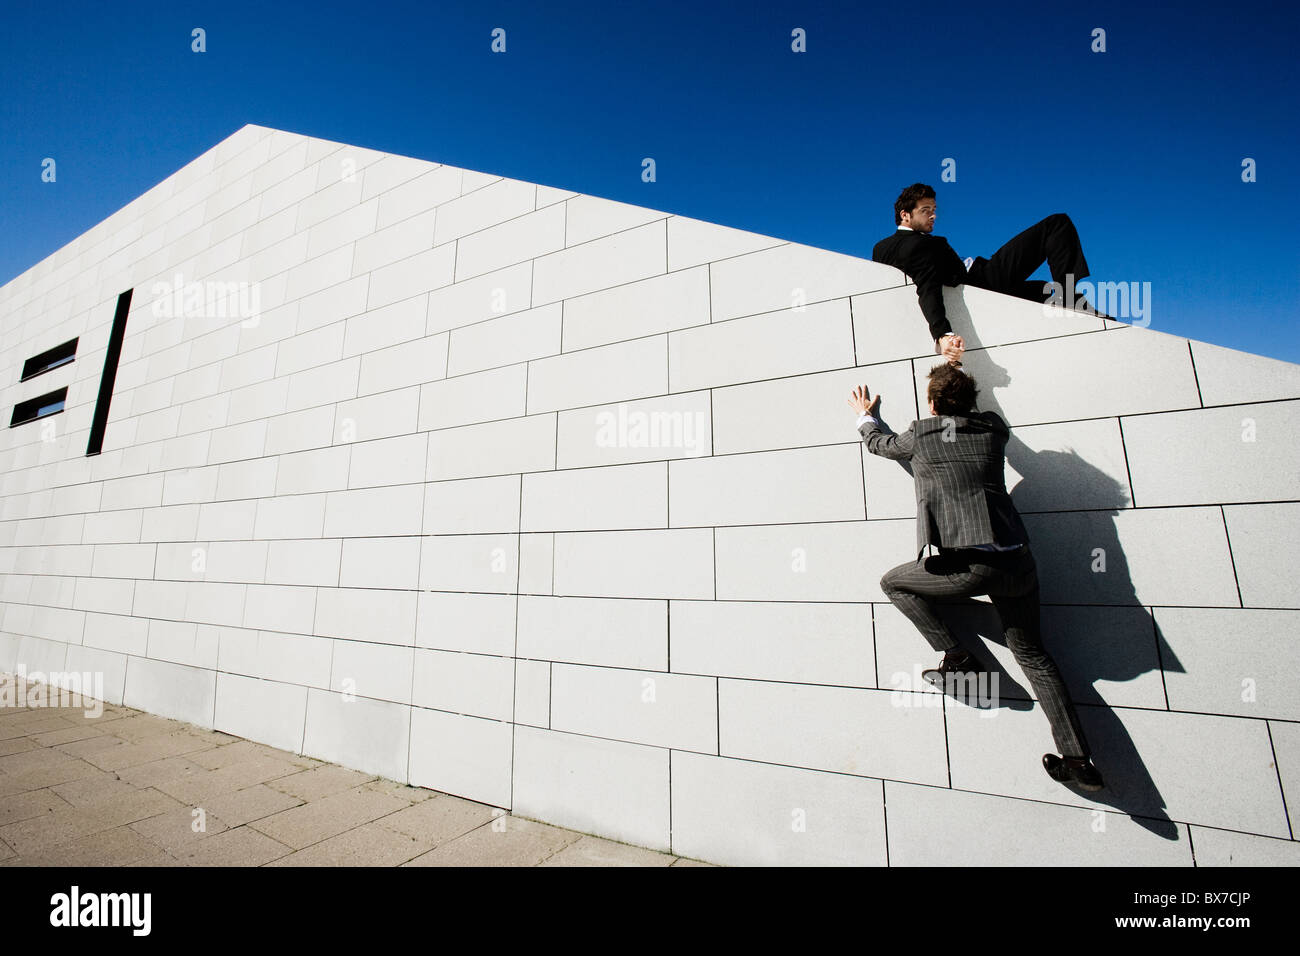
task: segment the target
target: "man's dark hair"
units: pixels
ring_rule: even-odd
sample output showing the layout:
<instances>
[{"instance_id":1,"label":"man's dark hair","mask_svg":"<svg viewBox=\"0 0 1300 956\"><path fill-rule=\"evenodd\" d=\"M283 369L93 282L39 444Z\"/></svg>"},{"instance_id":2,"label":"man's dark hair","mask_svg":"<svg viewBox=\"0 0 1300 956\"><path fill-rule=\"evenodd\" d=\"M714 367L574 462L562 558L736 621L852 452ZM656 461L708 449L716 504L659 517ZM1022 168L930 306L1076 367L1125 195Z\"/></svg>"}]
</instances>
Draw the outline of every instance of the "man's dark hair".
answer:
<instances>
[{"instance_id":1,"label":"man's dark hair","mask_svg":"<svg viewBox=\"0 0 1300 956\"><path fill-rule=\"evenodd\" d=\"M933 367L928 376L927 400L934 403L935 411L941 415L965 415L973 409L978 392L974 378L947 362Z\"/></svg>"},{"instance_id":2,"label":"man's dark hair","mask_svg":"<svg viewBox=\"0 0 1300 956\"><path fill-rule=\"evenodd\" d=\"M896 226L901 224L901 212L906 211L910 214L921 200L927 198L933 199L937 196L931 186L920 183L915 183L905 188L900 194L894 205Z\"/></svg>"}]
</instances>

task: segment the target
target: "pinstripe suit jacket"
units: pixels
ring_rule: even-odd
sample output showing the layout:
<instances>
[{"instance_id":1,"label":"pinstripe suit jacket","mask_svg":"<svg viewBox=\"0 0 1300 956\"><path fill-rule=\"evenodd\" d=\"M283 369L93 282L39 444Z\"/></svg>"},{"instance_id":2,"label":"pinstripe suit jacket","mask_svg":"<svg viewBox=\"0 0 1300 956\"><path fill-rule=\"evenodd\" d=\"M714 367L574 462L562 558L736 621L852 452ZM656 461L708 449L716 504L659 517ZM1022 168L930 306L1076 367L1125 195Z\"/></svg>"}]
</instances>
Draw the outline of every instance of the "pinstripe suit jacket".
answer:
<instances>
[{"instance_id":1,"label":"pinstripe suit jacket","mask_svg":"<svg viewBox=\"0 0 1300 956\"><path fill-rule=\"evenodd\" d=\"M984 544L1012 545L1029 543L1028 535L1004 483L1004 453L1010 429L996 413L972 411L969 416L935 416L913 422L905 434L885 434L875 421L864 422L859 430L870 453L896 460L911 460L917 504L917 536L918 558L927 546L958 548Z\"/></svg>"}]
</instances>

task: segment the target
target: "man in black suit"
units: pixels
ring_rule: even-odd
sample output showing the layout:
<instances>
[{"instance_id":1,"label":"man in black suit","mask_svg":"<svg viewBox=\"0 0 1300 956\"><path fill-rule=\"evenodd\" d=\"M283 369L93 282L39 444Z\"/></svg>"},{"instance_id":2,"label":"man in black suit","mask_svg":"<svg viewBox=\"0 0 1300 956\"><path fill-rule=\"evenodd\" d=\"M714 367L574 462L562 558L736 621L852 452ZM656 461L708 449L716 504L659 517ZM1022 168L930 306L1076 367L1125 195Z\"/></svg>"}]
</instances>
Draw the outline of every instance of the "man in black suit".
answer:
<instances>
[{"instance_id":1,"label":"man in black suit","mask_svg":"<svg viewBox=\"0 0 1300 956\"><path fill-rule=\"evenodd\" d=\"M1103 785L1066 686L1041 641L1039 583L1027 532L1004 484L1004 452L1010 429L996 413L975 411L975 381L952 364L939 364L930 373L927 394L932 417L917 421L903 434L886 434L873 414L881 397L869 398L864 386L854 390L848 402L860 415L857 426L871 454L911 462L917 501L917 560L894 567L881 578L881 588L895 606L915 624L933 648L946 654L938 668L923 672L924 677L941 688L956 675L978 675L982 669L977 659L959 645L935 610L938 601L989 594L999 615L1008 646L1029 679L1051 725L1054 739L1063 756L1044 754L1044 767L1055 780L1075 783L1084 790L1101 790ZM921 560L926 545L936 546L938 555Z\"/></svg>"},{"instance_id":2,"label":"man in black suit","mask_svg":"<svg viewBox=\"0 0 1300 956\"><path fill-rule=\"evenodd\" d=\"M976 256L969 270L944 238L932 235L937 209L935 191L929 186L918 182L904 189L894 204L896 232L874 245L872 260L897 267L915 282L920 305L936 344L936 351L951 360L964 343L952 330L947 318L942 293L943 286L971 285L1044 303L1053 297L1048 285L1028 278L1046 260L1058 289L1070 288L1090 274L1075 227L1069 217L1062 212L1047 217L1008 241L989 260ZM1075 307L1099 315L1081 296L1074 296Z\"/></svg>"}]
</instances>

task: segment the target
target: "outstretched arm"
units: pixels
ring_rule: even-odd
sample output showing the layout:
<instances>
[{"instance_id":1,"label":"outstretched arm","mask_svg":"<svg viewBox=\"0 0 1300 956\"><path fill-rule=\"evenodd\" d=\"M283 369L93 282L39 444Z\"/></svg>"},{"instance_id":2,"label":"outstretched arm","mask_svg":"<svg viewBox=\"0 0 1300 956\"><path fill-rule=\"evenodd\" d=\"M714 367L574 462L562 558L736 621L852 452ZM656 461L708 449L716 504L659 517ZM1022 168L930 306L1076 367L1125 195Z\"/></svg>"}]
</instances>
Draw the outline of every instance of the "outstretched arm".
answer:
<instances>
[{"instance_id":1,"label":"outstretched arm","mask_svg":"<svg viewBox=\"0 0 1300 956\"><path fill-rule=\"evenodd\" d=\"M906 461L912 459L914 440L912 429L901 435L884 432L874 415L880 402L880 396L869 397L865 386L858 386L853 391L848 401L851 407L862 415L868 416L859 427L859 432L871 453L890 459Z\"/></svg>"}]
</instances>

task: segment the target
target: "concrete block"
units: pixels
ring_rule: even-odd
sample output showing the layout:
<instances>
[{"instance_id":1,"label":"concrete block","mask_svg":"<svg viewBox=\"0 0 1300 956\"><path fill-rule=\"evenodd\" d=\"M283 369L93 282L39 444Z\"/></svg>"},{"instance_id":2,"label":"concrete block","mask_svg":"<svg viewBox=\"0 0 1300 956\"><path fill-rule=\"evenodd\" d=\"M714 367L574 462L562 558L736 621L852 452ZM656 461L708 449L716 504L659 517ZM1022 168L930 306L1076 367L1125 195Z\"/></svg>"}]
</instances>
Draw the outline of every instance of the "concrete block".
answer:
<instances>
[{"instance_id":1,"label":"concrete block","mask_svg":"<svg viewBox=\"0 0 1300 956\"><path fill-rule=\"evenodd\" d=\"M525 214L458 239L456 259L456 281L484 274L503 267L535 259L539 256L565 248L565 214L563 206L554 206Z\"/></svg>"},{"instance_id":2,"label":"concrete block","mask_svg":"<svg viewBox=\"0 0 1300 956\"><path fill-rule=\"evenodd\" d=\"M1300 721L1300 704L1291 675L1300 669L1300 650L1293 637L1300 632L1300 611L1278 610L1193 608L1156 608L1153 612L1161 641L1160 652L1165 665L1165 681L1171 709L1247 717Z\"/></svg>"},{"instance_id":3,"label":"concrete block","mask_svg":"<svg viewBox=\"0 0 1300 956\"><path fill-rule=\"evenodd\" d=\"M1300 421L1300 402L1275 402L1122 418L1124 443L1137 506L1141 507L1278 500L1294 495L1300 466L1300 452L1293 439Z\"/></svg>"},{"instance_id":4,"label":"concrete block","mask_svg":"<svg viewBox=\"0 0 1300 956\"><path fill-rule=\"evenodd\" d=\"M565 203L563 208L566 214L565 246L573 246L651 222L667 218L668 214L638 206L585 195L575 195Z\"/></svg>"},{"instance_id":5,"label":"concrete block","mask_svg":"<svg viewBox=\"0 0 1300 956\"><path fill-rule=\"evenodd\" d=\"M1222 516L1217 508L1148 508L1024 515L1039 575L1044 603L1219 606L1238 606L1237 590Z\"/></svg>"},{"instance_id":6,"label":"concrete block","mask_svg":"<svg viewBox=\"0 0 1300 956\"><path fill-rule=\"evenodd\" d=\"M514 593L517 583L518 535L485 534L424 536L421 540L421 553L419 567L419 590L468 591L499 593Z\"/></svg>"},{"instance_id":7,"label":"concrete block","mask_svg":"<svg viewBox=\"0 0 1300 956\"><path fill-rule=\"evenodd\" d=\"M674 215L667 220L668 240L668 270L674 272L701 264L730 258L784 244L782 240L682 216Z\"/></svg>"},{"instance_id":8,"label":"concrete block","mask_svg":"<svg viewBox=\"0 0 1300 956\"><path fill-rule=\"evenodd\" d=\"M528 407L531 412L565 409L662 395L668 391L668 348L664 336L643 337L632 341L539 358L530 363L528 382Z\"/></svg>"},{"instance_id":9,"label":"concrete block","mask_svg":"<svg viewBox=\"0 0 1300 956\"><path fill-rule=\"evenodd\" d=\"M885 799L889 809L890 866L1020 866L1027 865L1080 866L1192 866L1191 850L1186 826L1178 826L1167 839L1121 813L1087 810L1031 801L1003 799L983 794L885 781Z\"/></svg>"},{"instance_id":10,"label":"concrete block","mask_svg":"<svg viewBox=\"0 0 1300 956\"><path fill-rule=\"evenodd\" d=\"M510 533L518 531L520 526L520 475L508 475L493 477L431 482L425 485L423 532L428 534Z\"/></svg>"},{"instance_id":11,"label":"concrete block","mask_svg":"<svg viewBox=\"0 0 1300 956\"><path fill-rule=\"evenodd\" d=\"M363 588L390 588L412 590L418 587L421 547L419 537L350 538L343 540L338 585L342 587Z\"/></svg>"},{"instance_id":12,"label":"concrete block","mask_svg":"<svg viewBox=\"0 0 1300 956\"><path fill-rule=\"evenodd\" d=\"M1094 760L1106 783L1106 790L1086 794L1052 780L1043 770L1040 757L1054 748L1042 708L1025 711L1003 706L987 711L954 703L947 712L948 746L953 787L1077 806L1113 806L1135 816L1150 818L1159 833L1172 829L1168 821L1223 827L1231 820L1236 828L1266 836L1288 836L1287 820L1266 724L1264 720L1121 708L1079 707L1080 717ZM1220 770L1229 764L1235 769L1229 776Z\"/></svg>"},{"instance_id":13,"label":"concrete block","mask_svg":"<svg viewBox=\"0 0 1300 956\"><path fill-rule=\"evenodd\" d=\"M1205 406L1226 405L1300 398L1300 365L1193 340L1190 345L1202 401Z\"/></svg>"},{"instance_id":14,"label":"concrete block","mask_svg":"<svg viewBox=\"0 0 1300 956\"><path fill-rule=\"evenodd\" d=\"M610 599L519 595L516 655L520 658L646 670L668 670L668 602L653 600Z\"/></svg>"},{"instance_id":15,"label":"concrete block","mask_svg":"<svg viewBox=\"0 0 1300 956\"><path fill-rule=\"evenodd\" d=\"M946 786L948 778L943 715L939 707L899 706L893 694L883 691L723 678L719 681L718 698L720 755L857 776L869 776Z\"/></svg>"},{"instance_id":16,"label":"concrete block","mask_svg":"<svg viewBox=\"0 0 1300 956\"><path fill-rule=\"evenodd\" d=\"M566 300L564 307L564 350L574 351L663 333L709 323L708 268L700 266L617 286ZM669 219L670 232L674 220Z\"/></svg>"},{"instance_id":17,"label":"concrete block","mask_svg":"<svg viewBox=\"0 0 1300 956\"><path fill-rule=\"evenodd\" d=\"M514 531L521 525L524 531L568 530L613 530L668 527L669 482L666 463L639 464L533 473L523 476L522 500L519 496L519 483L515 482L515 502L519 505Z\"/></svg>"},{"instance_id":18,"label":"concrete block","mask_svg":"<svg viewBox=\"0 0 1300 956\"><path fill-rule=\"evenodd\" d=\"M1288 561L1279 560L1279 556L1288 555L1294 542L1300 538L1300 504L1291 503L1228 506L1222 509L1232 552L1232 557L1241 604L1248 607L1300 608L1300 590L1290 570ZM1187 602L1204 604L1209 602Z\"/></svg>"},{"instance_id":19,"label":"concrete block","mask_svg":"<svg viewBox=\"0 0 1300 956\"><path fill-rule=\"evenodd\" d=\"M581 831L666 851L670 842L669 751L658 748L521 726L515 728L515 771L513 810L518 815L543 819Z\"/></svg>"},{"instance_id":20,"label":"concrete block","mask_svg":"<svg viewBox=\"0 0 1300 956\"><path fill-rule=\"evenodd\" d=\"M498 224L518 218L536 209L536 188L535 184L509 179L503 179L485 187L448 201L440 206L435 236L435 245L440 245Z\"/></svg>"},{"instance_id":21,"label":"concrete block","mask_svg":"<svg viewBox=\"0 0 1300 956\"><path fill-rule=\"evenodd\" d=\"M421 386L418 429L423 431L518 417L525 415L527 363L498 368L427 383ZM438 336L442 341L446 342L446 336Z\"/></svg>"},{"instance_id":22,"label":"concrete block","mask_svg":"<svg viewBox=\"0 0 1300 956\"><path fill-rule=\"evenodd\" d=\"M710 417L710 392L703 391L558 412L556 466L562 469L690 457L708 454L712 444Z\"/></svg>"},{"instance_id":23,"label":"concrete block","mask_svg":"<svg viewBox=\"0 0 1300 956\"><path fill-rule=\"evenodd\" d=\"M883 787L881 781L683 752L672 752L673 853L732 866L883 866L887 864Z\"/></svg>"},{"instance_id":24,"label":"concrete block","mask_svg":"<svg viewBox=\"0 0 1300 956\"><path fill-rule=\"evenodd\" d=\"M714 598L713 567L714 550L712 529L687 529L561 533L555 534L554 581L555 593L560 595L659 598L686 598L709 599Z\"/></svg>"},{"instance_id":25,"label":"concrete block","mask_svg":"<svg viewBox=\"0 0 1300 956\"><path fill-rule=\"evenodd\" d=\"M447 376L460 375L485 369L511 365L558 354L560 350L561 309L558 303L480 322L452 330L449 337Z\"/></svg>"},{"instance_id":26,"label":"concrete block","mask_svg":"<svg viewBox=\"0 0 1300 956\"><path fill-rule=\"evenodd\" d=\"M862 384L873 395L882 394L881 419L897 431L904 431L916 417L911 363L900 362L884 365L793 376L712 389L714 440L714 455L742 452L863 441L854 426L857 416L847 402L854 388ZM896 462L886 462L892 469L901 470Z\"/></svg>"},{"instance_id":27,"label":"concrete block","mask_svg":"<svg viewBox=\"0 0 1300 956\"><path fill-rule=\"evenodd\" d=\"M556 417L553 413L439 430L430 434L429 463L426 480L439 480L551 470L556 467Z\"/></svg>"},{"instance_id":28,"label":"concrete block","mask_svg":"<svg viewBox=\"0 0 1300 956\"><path fill-rule=\"evenodd\" d=\"M671 603L672 671L680 673L799 683L876 687L875 658L872 637L872 610L869 604L827 604L677 600Z\"/></svg>"},{"instance_id":29,"label":"concrete block","mask_svg":"<svg viewBox=\"0 0 1300 956\"><path fill-rule=\"evenodd\" d=\"M541 305L666 273L666 245L664 221L658 221L534 259L533 288L533 305Z\"/></svg>"},{"instance_id":30,"label":"concrete block","mask_svg":"<svg viewBox=\"0 0 1300 956\"><path fill-rule=\"evenodd\" d=\"M425 333L431 335L531 308L532 272L531 262L523 262L470 279L465 279L429 293Z\"/></svg>"},{"instance_id":31,"label":"concrete block","mask_svg":"<svg viewBox=\"0 0 1300 956\"><path fill-rule=\"evenodd\" d=\"M514 691L514 706L512 720L516 723L542 728L549 727L551 664L545 661L515 660L514 665L515 676Z\"/></svg>"},{"instance_id":32,"label":"concrete block","mask_svg":"<svg viewBox=\"0 0 1300 956\"><path fill-rule=\"evenodd\" d=\"M714 533L716 545L716 598L724 600L840 601L885 601L878 582L885 571L903 562L916 560L915 522L910 520L883 520L719 528Z\"/></svg>"},{"instance_id":33,"label":"concrete block","mask_svg":"<svg viewBox=\"0 0 1300 956\"><path fill-rule=\"evenodd\" d=\"M1186 340L1127 326L1110 331L1072 335L1066 343L1048 339L967 351L963 357L963 369L974 377L980 389L978 408L995 411L1015 427L1042 423L1149 413L1200 407L1200 402ZM925 395L926 377L938 359L915 359L918 400ZM1070 374L1061 374L1066 366Z\"/></svg>"},{"instance_id":34,"label":"concrete block","mask_svg":"<svg viewBox=\"0 0 1300 956\"><path fill-rule=\"evenodd\" d=\"M854 446L838 445L822 447L669 461L668 489L671 526L686 527L851 520L865 516L860 454Z\"/></svg>"},{"instance_id":35,"label":"concrete block","mask_svg":"<svg viewBox=\"0 0 1300 956\"><path fill-rule=\"evenodd\" d=\"M316 616L310 633L351 640L411 646L415 639L418 601L416 592L365 588L323 587L317 589Z\"/></svg>"},{"instance_id":36,"label":"concrete block","mask_svg":"<svg viewBox=\"0 0 1300 956\"><path fill-rule=\"evenodd\" d=\"M412 702L412 673L414 665L414 648L339 639L332 642L334 646L331 668L330 689L344 695L344 702L350 696L408 704Z\"/></svg>"},{"instance_id":37,"label":"concrete block","mask_svg":"<svg viewBox=\"0 0 1300 956\"><path fill-rule=\"evenodd\" d=\"M409 705L373 700L359 696L347 697L335 691L310 689L308 693L304 736L302 750L304 755L407 783L409 741L412 729L412 709Z\"/></svg>"},{"instance_id":38,"label":"concrete block","mask_svg":"<svg viewBox=\"0 0 1300 956\"><path fill-rule=\"evenodd\" d=\"M211 728L213 724L216 673L210 670L132 656L128 663L123 698L123 705L173 719L182 720L200 727Z\"/></svg>"},{"instance_id":39,"label":"concrete block","mask_svg":"<svg viewBox=\"0 0 1300 956\"><path fill-rule=\"evenodd\" d=\"M711 264L712 321L717 322L733 318L790 309L801 304L810 305L898 285L901 281L897 270L880 264L799 244L790 243L725 259ZM847 364L853 364L851 345Z\"/></svg>"},{"instance_id":40,"label":"concrete block","mask_svg":"<svg viewBox=\"0 0 1300 956\"><path fill-rule=\"evenodd\" d=\"M731 385L765 379L851 367L854 363L851 322L846 299L810 305L800 311L788 309L721 323L715 315L713 324L669 333L669 385L672 392Z\"/></svg>"},{"instance_id":41,"label":"concrete block","mask_svg":"<svg viewBox=\"0 0 1300 956\"><path fill-rule=\"evenodd\" d=\"M518 599L514 594L435 592L420 592L414 642L417 647L507 656L514 655L516 603Z\"/></svg>"},{"instance_id":42,"label":"concrete block","mask_svg":"<svg viewBox=\"0 0 1300 956\"><path fill-rule=\"evenodd\" d=\"M718 744L718 704L715 679L666 673L555 663L552 667L551 698L551 726L556 730L675 749L716 753Z\"/></svg>"},{"instance_id":43,"label":"concrete block","mask_svg":"<svg viewBox=\"0 0 1300 956\"><path fill-rule=\"evenodd\" d=\"M1264 837L1225 830L1202 827L1190 827L1197 867L1293 867L1300 864L1300 844L1293 840Z\"/></svg>"},{"instance_id":44,"label":"concrete block","mask_svg":"<svg viewBox=\"0 0 1300 956\"><path fill-rule=\"evenodd\" d=\"M306 709L307 688L293 684L253 679L229 673L217 673L213 729L270 745L279 749L297 752L302 743Z\"/></svg>"},{"instance_id":45,"label":"concrete block","mask_svg":"<svg viewBox=\"0 0 1300 956\"><path fill-rule=\"evenodd\" d=\"M508 657L416 648L413 672L407 669L407 692L416 706L509 722L512 716L515 676L515 662Z\"/></svg>"},{"instance_id":46,"label":"concrete block","mask_svg":"<svg viewBox=\"0 0 1300 956\"><path fill-rule=\"evenodd\" d=\"M512 762L511 748L512 725L502 722L411 707L410 783L499 807L509 807L511 800Z\"/></svg>"}]
</instances>

